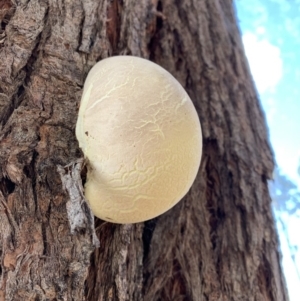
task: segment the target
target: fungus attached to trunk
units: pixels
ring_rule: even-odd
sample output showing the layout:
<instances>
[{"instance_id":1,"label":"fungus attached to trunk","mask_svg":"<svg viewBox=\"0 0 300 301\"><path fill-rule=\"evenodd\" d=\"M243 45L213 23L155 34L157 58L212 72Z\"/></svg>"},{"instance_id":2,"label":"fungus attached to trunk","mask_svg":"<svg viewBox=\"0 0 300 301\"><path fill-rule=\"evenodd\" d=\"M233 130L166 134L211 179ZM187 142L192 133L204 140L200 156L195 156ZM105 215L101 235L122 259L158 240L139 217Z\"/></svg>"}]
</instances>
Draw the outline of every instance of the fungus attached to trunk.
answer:
<instances>
[{"instance_id":1,"label":"fungus attached to trunk","mask_svg":"<svg viewBox=\"0 0 300 301\"><path fill-rule=\"evenodd\" d=\"M85 185L85 196L95 216L107 221L117 223L133 223L148 220L165 212L181 200L191 187L199 168L202 149L202 136L199 118L191 100L177 80L168 72L156 64L141 58L129 56L116 56L102 60L93 67L87 77L84 87L76 128L76 135L80 146L88 162L88 168L87 181Z\"/></svg>"}]
</instances>

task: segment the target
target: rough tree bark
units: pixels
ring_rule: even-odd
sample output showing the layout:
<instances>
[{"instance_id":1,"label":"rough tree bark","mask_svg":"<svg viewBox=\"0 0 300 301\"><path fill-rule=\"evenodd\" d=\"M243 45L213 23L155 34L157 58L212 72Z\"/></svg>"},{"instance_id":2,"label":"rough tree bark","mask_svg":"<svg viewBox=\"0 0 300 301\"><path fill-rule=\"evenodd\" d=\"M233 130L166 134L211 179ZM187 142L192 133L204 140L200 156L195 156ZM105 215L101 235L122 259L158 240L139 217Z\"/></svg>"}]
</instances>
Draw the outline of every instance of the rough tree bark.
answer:
<instances>
[{"instance_id":1,"label":"rough tree bark","mask_svg":"<svg viewBox=\"0 0 300 301\"><path fill-rule=\"evenodd\" d=\"M265 122L246 60L231 0L0 0L0 123L0 300L12 301L27 300L123 300L151 301L158 300L229 300L282 301L288 300L279 260L278 243L271 211L267 181L272 176L273 160L268 142ZM151 221L133 225L114 225L96 220L96 230L101 246L95 249L91 229L83 227L72 234L66 208L69 196L62 184L58 169L82 157L74 132L77 113L84 80L89 70L98 60L116 54L127 54L148 58L170 71L186 89L194 103L202 123L204 146L201 166L195 183L184 200L167 213Z\"/></svg>"}]
</instances>

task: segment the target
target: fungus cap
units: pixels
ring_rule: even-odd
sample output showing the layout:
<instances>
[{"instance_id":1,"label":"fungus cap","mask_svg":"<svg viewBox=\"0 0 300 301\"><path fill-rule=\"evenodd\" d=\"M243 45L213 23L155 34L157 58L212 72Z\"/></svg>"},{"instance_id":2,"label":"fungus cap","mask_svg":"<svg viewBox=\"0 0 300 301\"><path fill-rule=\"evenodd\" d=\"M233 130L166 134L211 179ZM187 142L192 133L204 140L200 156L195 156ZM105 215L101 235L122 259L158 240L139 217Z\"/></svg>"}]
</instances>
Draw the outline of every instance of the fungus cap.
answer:
<instances>
[{"instance_id":1,"label":"fungus cap","mask_svg":"<svg viewBox=\"0 0 300 301\"><path fill-rule=\"evenodd\" d=\"M76 135L83 153L88 160L87 181L85 185L85 196L95 216L107 221L115 223L133 223L148 220L162 214L179 202L188 191L194 181L199 168L202 150L202 136L199 118L191 100L179 82L168 72L158 65L145 59L129 56L116 56L99 61L90 71L85 82L76 128Z\"/></svg>"}]
</instances>

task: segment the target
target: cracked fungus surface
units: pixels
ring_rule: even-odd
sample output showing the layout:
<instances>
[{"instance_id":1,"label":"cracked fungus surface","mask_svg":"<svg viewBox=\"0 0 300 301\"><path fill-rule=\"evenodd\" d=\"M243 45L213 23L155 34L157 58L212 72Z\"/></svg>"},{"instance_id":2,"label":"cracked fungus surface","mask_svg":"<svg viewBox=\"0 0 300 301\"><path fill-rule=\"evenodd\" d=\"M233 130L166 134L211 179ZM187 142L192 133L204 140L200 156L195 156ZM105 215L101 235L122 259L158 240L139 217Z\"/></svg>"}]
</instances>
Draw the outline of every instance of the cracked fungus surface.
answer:
<instances>
[{"instance_id":1,"label":"cracked fungus surface","mask_svg":"<svg viewBox=\"0 0 300 301\"><path fill-rule=\"evenodd\" d=\"M85 195L94 214L104 220L117 223L132 223L144 221L155 217L163 213L172 207L187 193L193 182L199 169L202 147L202 138L201 129L197 113L187 93L172 75L158 65L144 59L127 56L119 56L102 60L93 67L88 76L85 83L76 129L76 136L83 151L89 162L89 167L85 189Z\"/></svg>"}]
</instances>

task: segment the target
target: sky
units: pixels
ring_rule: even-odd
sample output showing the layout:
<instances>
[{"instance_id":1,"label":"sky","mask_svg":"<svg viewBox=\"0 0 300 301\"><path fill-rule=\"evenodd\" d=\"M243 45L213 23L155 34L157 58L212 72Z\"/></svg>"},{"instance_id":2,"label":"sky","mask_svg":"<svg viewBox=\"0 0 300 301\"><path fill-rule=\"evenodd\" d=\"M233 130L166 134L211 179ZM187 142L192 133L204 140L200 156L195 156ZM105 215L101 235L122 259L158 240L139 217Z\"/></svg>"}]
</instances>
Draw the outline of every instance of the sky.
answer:
<instances>
[{"instance_id":1,"label":"sky","mask_svg":"<svg viewBox=\"0 0 300 301\"><path fill-rule=\"evenodd\" d=\"M282 173L297 185L300 191L300 176L298 169L300 162L300 0L235 0L238 20L242 35L245 51L267 121L271 143L274 153L276 162ZM281 215L288 233L288 238L284 234L281 225L277 223L283 257L282 263L290 297L290 301L300 301L299 295L300 279L297 273L300 269L300 212L292 216ZM288 246L288 241L299 248L293 262L291 252Z\"/></svg>"}]
</instances>

